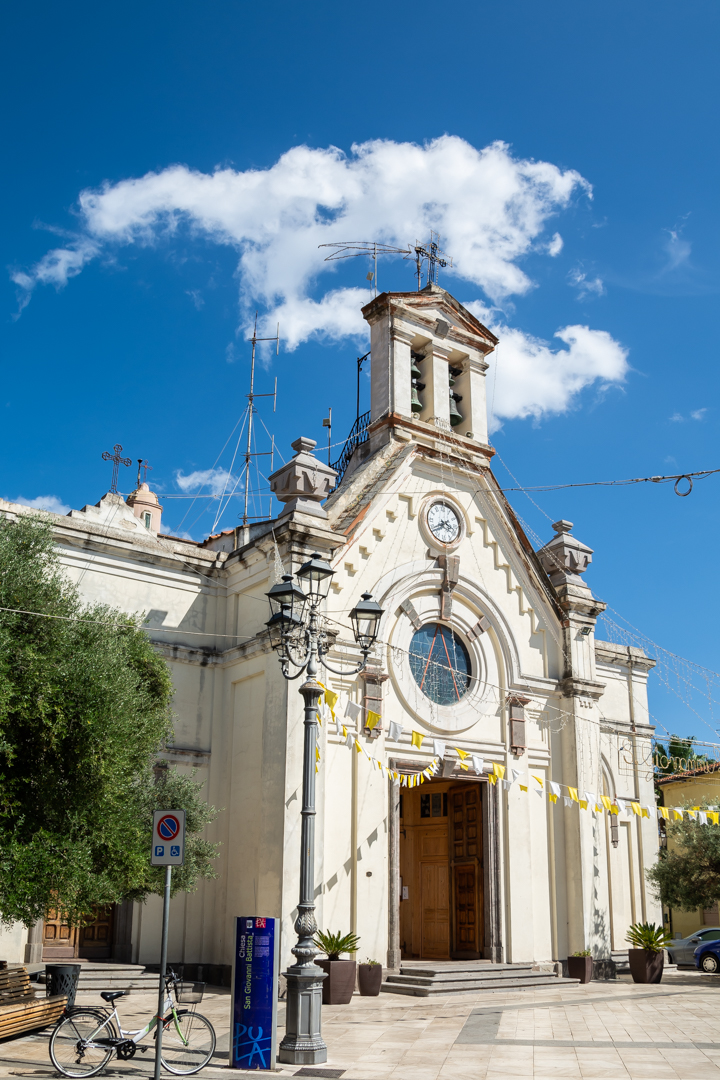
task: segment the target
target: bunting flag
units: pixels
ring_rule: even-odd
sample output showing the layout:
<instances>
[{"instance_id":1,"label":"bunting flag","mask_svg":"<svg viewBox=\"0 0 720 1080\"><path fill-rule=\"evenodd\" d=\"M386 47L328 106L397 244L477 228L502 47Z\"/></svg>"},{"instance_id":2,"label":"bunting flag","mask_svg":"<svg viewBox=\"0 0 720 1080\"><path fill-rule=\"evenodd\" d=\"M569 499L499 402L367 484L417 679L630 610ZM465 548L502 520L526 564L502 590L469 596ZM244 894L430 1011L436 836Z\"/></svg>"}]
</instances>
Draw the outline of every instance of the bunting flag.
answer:
<instances>
[{"instance_id":1,"label":"bunting flag","mask_svg":"<svg viewBox=\"0 0 720 1080\"><path fill-rule=\"evenodd\" d=\"M488 780L494 785L497 781L497 775L493 772L492 772L488 774Z\"/></svg>"},{"instance_id":2,"label":"bunting flag","mask_svg":"<svg viewBox=\"0 0 720 1080\"><path fill-rule=\"evenodd\" d=\"M354 747L356 741L354 735L351 733L346 733L345 743L348 748L351 749Z\"/></svg>"},{"instance_id":3,"label":"bunting flag","mask_svg":"<svg viewBox=\"0 0 720 1080\"><path fill-rule=\"evenodd\" d=\"M422 743L425 736L413 729L411 739L411 745L417 747L418 749L422 747Z\"/></svg>"},{"instance_id":4,"label":"bunting flag","mask_svg":"<svg viewBox=\"0 0 720 1080\"><path fill-rule=\"evenodd\" d=\"M658 807L658 811L665 820L669 820L669 812L668 808L664 807Z\"/></svg>"},{"instance_id":5,"label":"bunting flag","mask_svg":"<svg viewBox=\"0 0 720 1080\"><path fill-rule=\"evenodd\" d=\"M568 796L563 796L563 801L566 808L571 807L572 807L573 800Z\"/></svg>"},{"instance_id":6,"label":"bunting flag","mask_svg":"<svg viewBox=\"0 0 720 1080\"><path fill-rule=\"evenodd\" d=\"M549 800L553 803L557 803L558 796L556 794L552 793L548 796Z\"/></svg>"},{"instance_id":7,"label":"bunting flag","mask_svg":"<svg viewBox=\"0 0 720 1080\"><path fill-rule=\"evenodd\" d=\"M543 786L543 781L540 777L536 776L533 773L533 779L534 779L539 783L542 788Z\"/></svg>"},{"instance_id":8,"label":"bunting flag","mask_svg":"<svg viewBox=\"0 0 720 1080\"><path fill-rule=\"evenodd\" d=\"M358 753L362 753L362 747L358 740L355 740L355 748Z\"/></svg>"},{"instance_id":9,"label":"bunting flag","mask_svg":"<svg viewBox=\"0 0 720 1080\"><path fill-rule=\"evenodd\" d=\"M381 720L381 715L375 712L368 710L367 714L366 725L365 725L371 732Z\"/></svg>"},{"instance_id":10,"label":"bunting flag","mask_svg":"<svg viewBox=\"0 0 720 1080\"><path fill-rule=\"evenodd\" d=\"M548 785L553 795L557 798L561 793L560 788L560 784L556 782L552 781L548 781Z\"/></svg>"},{"instance_id":11,"label":"bunting flag","mask_svg":"<svg viewBox=\"0 0 720 1080\"><path fill-rule=\"evenodd\" d=\"M463 760L471 755L470 753L463 750L457 747L454 747L457 753L461 760Z\"/></svg>"},{"instance_id":12,"label":"bunting flag","mask_svg":"<svg viewBox=\"0 0 720 1080\"><path fill-rule=\"evenodd\" d=\"M631 801L631 807L634 814L638 816L642 816L641 811L640 804L637 802ZM603 797L603 803L605 800Z\"/></svg>"},{"instance_id":13,"label":"bunting flag","mask_svg":"<svg viewBox=\"0 0 720 1080\"><path fill-rule=\"evenodd\" d=\"M477 775L481 775L484 771L484 759L476 755L472 755L472 764L474 770Z\"/></svg>"},{"instance_id":14,"label":"bunting flag","mask_svg":"<svg viewBox=\"0 0 720 1080\"><path fill-rule=\"evenodd\" d=\"M333 720L335 717L334 709L339 697L338 694L325 688L324 700L326 705L329 707Z\"/></svg>"},{"instance_id":15,"label":"bunting flag","mask_svg":"<svg viewBox=\"0 0 720 1080\"><path fill-rule=\"evenodd\" d=\"M520 784L519 786L522 791L526 792L528 791L528 787L524 785Z\"/></svg>"},{"instance_id":16,"label":"bunting flag","mask_svg":"<svg viewBox=\"0 0 720 1080\"><path fill-rule=\"evenodd\" d=\"M612 804L610 798L604 795L600 797L600 800L607 811L610 812Z\"/></svg>"},{"instance_id":17,"label":"bunting flag","mask_svg":"<svg viewBox=\"0 0 720 1080\"><path fill-rule=\"evenodd\" d=\"M320 761L320 751L316 744L316 761Z\"/></svg>"},{"instance_id":18,"label":"bunting flag","mask_svg":"<svg viewBox=\"0 0 720 1080\"><path fill-rule=\"evenodd\" d=\"M396 722L390 722L388 730L388 738L393 741L399 741L403 731L402 726Z\"/></svg>"},{"instance_id":19,"label":"bunting flag","mask_svg":"<svg viewBox=\"0 0 720 1080\"><path fill-rule=\"evenodd\" d=\"M345 716L354 721L357 721L360 716L362 711L360 706L348 700L345 710Z\"/></svg>"},{"instance_id":20,"label":"bunting flag","mask_svg":"<svg viewBox=\"0 0 720 1080\"><path fill-rule=\"evenodd\" d=\"M578 790L572 787L568 787L569 798L575 802L579 802L578 794Z\"/></svg>"},{"instance_id":21,"label":"bunting flag","mask_svg":"<svg viewBox=\"0 0 720 1080\"><path fill-rule=\"evenodd\" d=\"M618 807L619 812L625 813L626 809L626 805L625 801L616 797L616 803Z\"/></svg>"},{"instance_id":22,"label":"bunting flag","mask_svg":"<svg viewBox=\"0 0 720 1080\"><path fill-rule=\"evenodd\" d=\"M683 820L683 812L677 808L673 808L673 820Z\"/></svg>"},{"instance_id":23,"label":"bunting flag","mask_svg":"<svg viewBox=\"0 0 720 1080\"><path fill-rule=\"evenodd\" d=\"M581 809L583 810L587 810L588 805L588 801L586 800L579 800L579 804Z\"/></svg>"},{"instance_id":24,"label":"bunting flag","mask_svg":"<svg viewBox=\"0 0 720 1080\"><path fill-rule=\"evenodd\" d=\"M445 744L442 740L433 739L433 754L441 759L445 758Z\"/></svg>"},{"instance_id":25,"label":"bunting flag","mask_svg":"<svg viewBox=\"0 0 720 1080\"><path fill-rule=\"evenodd\" d=\"M494 774L498 779L503 780L505 775L505 766L501 765L497 763L493 763L493 770Z\"/></svg>"},{"instance_id":26,"label":"bunting flag","mask_svg":"<svg viewBox=\"0 0 720 1080\"><path fill-rule=\"evenodd\" d=\"M584 796L586 801L590 804L595 804L597 802L595 793L585 791Z\"/></svg>"}]
</instances>

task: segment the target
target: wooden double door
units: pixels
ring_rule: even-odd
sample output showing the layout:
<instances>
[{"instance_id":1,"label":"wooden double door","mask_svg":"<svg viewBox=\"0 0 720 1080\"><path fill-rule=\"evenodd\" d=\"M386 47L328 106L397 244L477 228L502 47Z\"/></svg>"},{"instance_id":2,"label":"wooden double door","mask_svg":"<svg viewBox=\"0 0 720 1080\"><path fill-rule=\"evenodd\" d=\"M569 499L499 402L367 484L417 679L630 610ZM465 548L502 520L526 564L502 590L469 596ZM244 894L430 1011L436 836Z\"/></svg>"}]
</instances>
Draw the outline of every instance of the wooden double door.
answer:
<instances>
[{"instance_id":1,"label":"wooden double door","mask_svg":"<svg viewBox=\"0 0 720 1080\"><path fill-rule=\"evenodd\" d=\"M481 784L471 782L460 784L435 782L404 794L401 824L401 875L408 899L400 901L401 947L404 958L449 959L474 959L483 956L482 833ZM427 814L427 807L438 812Z\"/></svg>"},{"instance_id":2,"label":"wooden double door","mask_svg":"<svg viewBox=\"0 0 720 1080\"><path fill-rule=\"evenodd\" d=\"M45 920L43 930L43 961L51 961L69 959L108 959L112 957L113 930L115 907L112 905L103 909L99 909L93 922L81 928L72 928L54 912Z\"/></svg>"}]
</instances>

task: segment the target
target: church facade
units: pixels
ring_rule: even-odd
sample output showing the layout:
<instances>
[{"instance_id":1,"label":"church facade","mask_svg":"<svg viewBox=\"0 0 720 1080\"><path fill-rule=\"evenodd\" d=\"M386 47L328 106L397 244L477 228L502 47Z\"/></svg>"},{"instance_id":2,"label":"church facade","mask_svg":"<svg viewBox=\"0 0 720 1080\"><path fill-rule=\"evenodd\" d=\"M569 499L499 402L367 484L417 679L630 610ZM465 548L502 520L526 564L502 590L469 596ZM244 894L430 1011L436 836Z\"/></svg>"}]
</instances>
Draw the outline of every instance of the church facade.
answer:
<instances>
[{"instance_id":1,"label":"church facade","mask_svg":"<svg viewBox=\"0 0 720 1080\"><path fill-rule=\"evenodd\" d=\"M65 517L50 515L64 566L86 599L145 614L148 633L173 670L175 739L160 756L205 778L207 799L222 811L207 836L221 843L217 878L172 901L169 960L203 968L204 978L227 980L232 959L234 917L242 914L280 917L283 965L290 962L299 885L303 704L297 682L286 682L268 637L266 594L281 570L293 574L316 551L335 570L323 615L333 667L351 670L361 657L350 630L349 612L366 591L384 608L377 643L360 675L320 674L328 692L318 737L315 875L318 925L360 935L360 954L396 969L403 959L487 959L500 962L553 961L588 947L598 959L623 948L630 923L663 918L644 880L658 847L652 778L636 768L650 748L646 682L653 663L642 652L595 639L596 618L604 608L584 580L593 552L560 520L542 550L534 551L492 472L485 394L485 371L497 339L447 292L431 284L419 292L380 294L362 311L371 328L371 405L334 470L318 461L311 439L296 439L293 459L270 479L284 510L276 518L193 542L163 535L157 498L143 485L126 501L116 493ZM98 926L81 933L53 923L11 933L2 944L29 960L87 955L142 963L158 961L160 900L99 915ZM4 515L28 514L27 507L1 503Z\"/></svg>"}]
</instances>

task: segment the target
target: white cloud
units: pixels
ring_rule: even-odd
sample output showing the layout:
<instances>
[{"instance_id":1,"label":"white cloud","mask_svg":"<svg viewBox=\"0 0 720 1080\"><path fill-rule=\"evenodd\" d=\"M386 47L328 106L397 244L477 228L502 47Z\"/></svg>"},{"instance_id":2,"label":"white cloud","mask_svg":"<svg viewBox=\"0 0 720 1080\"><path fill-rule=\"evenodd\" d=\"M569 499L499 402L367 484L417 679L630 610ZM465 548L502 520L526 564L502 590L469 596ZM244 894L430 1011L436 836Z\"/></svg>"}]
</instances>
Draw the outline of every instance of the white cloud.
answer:
<instances>
[{"instance_id":1,"label":"white cloud","mask_svg":"<svg viewBox=\"0 0 720 1080\"><path fill-rule=\"evenodd\" d=\"M692 247L691 243L682 237L682 232L684 222L682 226L665 230L668 237L664 243L664 247L667 255L667 262L662 272L668 272L674 270L683 265L688 263L690 258Z\"/></svg>"},{"instance_id":2,"label":"white cloud","mask_svg":"<svg viewBox=\"0 0 720 1080\"><path fill-rule=\"evenodd\" d=\"M500 344L488 358L490 365L486 378L490 430L498 430L503 419L541 418L548 415L566 412L574 405L578 394L593 384L598 384L602 388L623 382L628 371L627 351L606 332L579 325L569 326L560 329L553 335L568 347L553 349L548 342L527 335L520 330L497 324L490 310L479 302L465 305L500 337Z\"/></svg>"},{"instance_id":3,"label":"white cloud","mask_svg":"<svg viewBox=\"0 0 720 1080\"><path fill-rule=\"evenodd\" d=\"M13 502L35 509L43 510L60 515L67 515L72 509L56 496L52 495L45 495L29 499L19 495Z\"/></svg>"},{"instance_id":4,"label":"white cloud","mask_svg":"<svg viewBox=\"0 0 720 1080\"><path fill-rule=\"evenodd\" d=\"M563 248L564 244L563 240L560 234L556 232L550 241L547 246L547 253L552 257L559 255Z\"/></svg>"},{"instance_id":5,"label":"white cloud","mask_svg":"<svg viewBox=\"0 0 720 1080\"><path fill-rule=\"evenodd\" d=\"M175 472L175 480L182 492L191 493L199 492L206 487L209 488L209 493L218 497L226 490L231 490L236 482L234 477L225 469L218 468L216 469L198 470L186 475L180 469Z\"/></svg>"},{"instance_id":6,"label":"white cloud","mask_svg":"<svg viewBox=\"0 0 720 1080\"><path fill-rule=\"evenodd\" d=\"M578 268L574 268L568 275L568 279L572 285L578 289L578 299L582 299L589 295L603 296L605 292L603 281L599 276L589 280L586 274Z\"/></svg>"},{"instance_id":7,"label":"white cloud","mask_svg":"<svg viewBox=\"0 0 720 1080\"><path fill-rule=\"evenodd\" d=\"M688 419L691 419L695 421L703 421L708 410L707 407L703 407L690 412L689 417L687 417L677 411L668 418L672 422L684 422Z\"/></svg>"},{"instance_id":8,"label":"white cloud","mask_svg":"<svg viewBox=\"0 0 720 1080\"><path fill-rule=\"evenodd\" d=\"M186 229L208 241L237 248L241 305L248 319L252 304L265 306L264 331L281 319L284 342L291 349L316 334L340 337L366 331L357 306L367 294L363 289L336 289L319 300L310 298L318 276L338 268L318 245L344 239L376 239L401 247L425 238L430 227L440 232L443 247L453 255L455 269L444 272L443 281L452 288L451 276L476 284L494 301L526 292L534 285L518 264L533 248L549 221L579 192L591 193L588 183L576 172L547 163L515 158L506 144L497 142L479 150L456 136L443 136L424 145L377 140L354 146L348 156L336 148L293 147L268 169L239 171L224 168L208 175L181 165L80 193L78 211L84 233L66 248L50 252L28 272L15 272L14 281L27 292L38 283L65 284L87 261L112 246L156 243ZM546 250L556 256L562 242L556 233Z\"/></svg>"}]
</instances>

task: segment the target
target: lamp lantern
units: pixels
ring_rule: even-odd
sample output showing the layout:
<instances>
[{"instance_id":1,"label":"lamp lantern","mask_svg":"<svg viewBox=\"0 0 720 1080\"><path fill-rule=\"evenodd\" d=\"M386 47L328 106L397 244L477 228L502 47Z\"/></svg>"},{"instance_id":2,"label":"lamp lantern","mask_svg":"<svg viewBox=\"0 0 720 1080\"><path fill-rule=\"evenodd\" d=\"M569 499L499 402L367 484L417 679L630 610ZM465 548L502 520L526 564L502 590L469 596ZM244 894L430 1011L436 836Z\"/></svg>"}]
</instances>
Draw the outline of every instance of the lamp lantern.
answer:
<instances>
[{"instance_id":1,"label":"lamp lantern","mask_svg":"<svg viewBox=\"0 0 720 1080\"><path fill-rule=\"evenodd\" d=\"M372 598L371 593L364 593L361 600L350 613L350 617L356 642L358 643L364 652L368 651L376 641L383 609Z\"/></svg>"},{"instance_id":2,"label":"lamp lantern","mask_svg":"<svg viewBox=\"0 0 720 1080\"><path fill-rule=\"evenodd\" d=\"M321 558L320 554L316 552L311 557L297 572L297 576L305 591L305 595L311 605L316 605L327 597L331 579L335 572L331 568L328 563Z\"/></svg>"}]
</instances>

